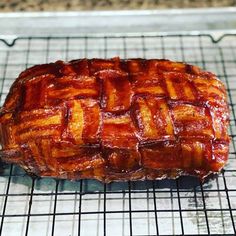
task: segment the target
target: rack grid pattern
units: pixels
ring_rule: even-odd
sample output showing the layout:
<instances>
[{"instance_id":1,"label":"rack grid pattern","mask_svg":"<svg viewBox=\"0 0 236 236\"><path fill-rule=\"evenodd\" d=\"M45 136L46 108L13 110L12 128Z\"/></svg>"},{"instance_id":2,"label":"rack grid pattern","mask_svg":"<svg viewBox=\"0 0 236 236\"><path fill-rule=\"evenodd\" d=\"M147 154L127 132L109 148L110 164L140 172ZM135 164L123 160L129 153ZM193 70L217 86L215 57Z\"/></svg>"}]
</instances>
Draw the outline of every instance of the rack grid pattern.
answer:
<instances>
[{"instance_id":1,"label":"rack grid pattern","mask_svg":"<svg viewBox=\"0 0 236 236\"><path fill-rule=\"evenodd\" d=\"M117 56L124 58L166 58L198 65L204 69L215 72L222 81L226 84L231 113L229 133L232 139L228 164L219 176L213 176L203 184L193 177L182 177L176 180L145 181L104 184L91 180L70 181L47 178L33 178L25 174L23 170L13 165L1 164L0 177L0 235L4 236L43 235L47 236L68 235L74 236L94 235L99 236L103 235L112 236L128 235L132 236L145 235L236 235L236 229L236 90L236 35L226 35L218 41L214 41L210 35L167 35L163 36L151 34L133 35L96 35L72 37L20 37L9 43L0 38L0 102L2 106L10 86L19 73L27 67L60 59L67 60L85 57L92 58L96 57L107 58Z\"/></svg>"}]
</instances>

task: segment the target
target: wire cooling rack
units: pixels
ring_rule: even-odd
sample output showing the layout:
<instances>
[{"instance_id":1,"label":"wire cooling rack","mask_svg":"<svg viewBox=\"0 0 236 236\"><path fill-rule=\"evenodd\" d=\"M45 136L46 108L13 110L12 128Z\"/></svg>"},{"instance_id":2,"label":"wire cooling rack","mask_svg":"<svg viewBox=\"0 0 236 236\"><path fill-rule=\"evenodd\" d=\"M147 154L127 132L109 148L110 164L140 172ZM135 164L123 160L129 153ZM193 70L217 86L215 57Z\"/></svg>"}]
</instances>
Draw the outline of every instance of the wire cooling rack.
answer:
<instances>
[{"instance_id":1,"label":"wire cooling rack","mask_svg":"<svg viewBox=\"0 0 236 236\"><path fill-rule=\"evenodd\" d=\"M0 178L0 235L13 236L34 235L47 236L104 235L110 236L133 235L236 235L236 229L236 124L236 35L229 35L216 42L210 35L182 35L162 36L150 35L129 35L74 37L26 37L18 38L11 43L0 40L0 72L1 106L10 86L19 73L27 67L37 64L54 61L61 59L67 60L85 57L110 57L119 56L123 58L133 57L156 58L164 58L196 64L205 69L215 72L227 87L231 112L230 125L230 133L232 140L230 148L229 162L222 173L202 185L196 178L184 177L177 180L135 182L104 184L90 180L83 180L75 182L47 178L41 179L34 179L28 176L19 168L15 166L2 164Z\"/></svg>"}]
</instances>

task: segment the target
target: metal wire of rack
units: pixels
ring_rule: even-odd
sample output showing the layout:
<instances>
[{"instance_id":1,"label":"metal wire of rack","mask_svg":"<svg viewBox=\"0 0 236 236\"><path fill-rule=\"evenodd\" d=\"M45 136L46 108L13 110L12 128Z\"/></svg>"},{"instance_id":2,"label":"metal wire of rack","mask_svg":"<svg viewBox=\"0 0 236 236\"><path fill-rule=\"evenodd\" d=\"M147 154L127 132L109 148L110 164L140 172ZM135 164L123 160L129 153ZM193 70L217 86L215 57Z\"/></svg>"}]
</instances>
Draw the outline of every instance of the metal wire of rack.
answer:
<instances>
[{"instance_id":1,"label":"metal wire of rack","mask_svg":"<svg viewBox=\"0 0 236 236\"><path fill-rule=\"evenodd\" d=\"M227 35L217 42L209 35L171 35L167 36L155 35L127 35L96 35L76 37L26 37L18 38L11 43L0 40L0 79L1 105L3 103L9 87L20 72L31 65L54 61L60 59L67 60L84 57L110 57L119 56L123 58L139 57L150 58L164 58L196 64L207 70L215 72L227 87L231 112L229 131L232 139L228 164L222 173L203 184L194 178L186 177L175 180L168 180L103 184L90 180L82 180L75 182L63 180L55 180L50 178L38 179L27 176L18 166L2 164L0 179L0 235L14 236L31 235L115 235L236 235L236 145L235 141L236 135L236 35Z\"/></svg>"}]
</instances>

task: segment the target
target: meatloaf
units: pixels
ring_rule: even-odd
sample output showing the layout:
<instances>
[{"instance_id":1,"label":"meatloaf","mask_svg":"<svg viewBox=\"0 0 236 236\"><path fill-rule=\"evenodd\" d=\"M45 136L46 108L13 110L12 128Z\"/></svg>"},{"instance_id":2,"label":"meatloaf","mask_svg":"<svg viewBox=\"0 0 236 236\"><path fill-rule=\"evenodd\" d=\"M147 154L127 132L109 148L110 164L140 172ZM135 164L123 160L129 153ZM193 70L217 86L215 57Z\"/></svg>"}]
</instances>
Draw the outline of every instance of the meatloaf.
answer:
<instances>
[{"instance_id":1,"label":"meatloaf","mask_svg":"<svg viewBox=\"0 0 236 236\"><path fill-rule=\"evenodd\" d=\"M30 174L67 179L96 179L104 182L149 179L176 178L182 175L192 175L203 179L211 173L219 172L227 161L229 149L229 137L227 131L229 123L229 111L225 86L213 73L204 71L197 67L183 63L156 59L127 59L114 58L110 59L79 59L68 62L58 61L53 63L34 66L22 72L12 85L0 113L0 140L2 148L0 156L4 162L17 164Z\"/></svg>"}]
</instances>

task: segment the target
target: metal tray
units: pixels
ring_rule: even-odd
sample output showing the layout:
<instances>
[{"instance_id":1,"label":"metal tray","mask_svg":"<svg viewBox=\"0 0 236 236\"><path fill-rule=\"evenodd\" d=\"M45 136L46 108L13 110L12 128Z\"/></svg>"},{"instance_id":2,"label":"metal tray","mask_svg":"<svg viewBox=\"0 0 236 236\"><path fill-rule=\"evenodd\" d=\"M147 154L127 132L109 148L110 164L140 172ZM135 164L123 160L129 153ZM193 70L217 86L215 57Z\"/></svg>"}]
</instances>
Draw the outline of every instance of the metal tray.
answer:
<instances>
[{"instance_id":1,"label":"metal tray","mask_svg":"<svg viewBox=\"0 0 236 236\"><path fill-rule=\"evenodd\" d=\"M189 9L155 10L140 10L112 11L91 11L69 12L32 12L22 13L18 12L14 13L0 13L0 36L3 38L13 39L17 36L66 36L90 34L98 33L105 34L128 33L158 32L164 34L185 32L198 33L198 32L205 33L221 33L232 32L236 33L236 7L228 7L224 8L211 8Z\"/></svg>"},{"instance_id":2,"label":"metal tray","mask_svg":"<svg viewBox=\"0 0 236 236\"><path fill-rule=\"evenodd\" d=\"M236 8L231 8L210 10L206 9L195 10L102 12L40 13L32 13L22 14L18 13L0 14L0 105L2 105L11 84L21 71L30 66L60 59L68 60L84 57L110 57L119 56L123 58L137 57L152 58L164 58L196 64L205 69L216 73L221 80L226 84L228 93L231 112L229 131L232 139L230 150L229 161L222 173L203 184L196 179L187 177L176 180L168 180L103 184L95 181L85 180L74 182L50 179L34 179L28 176L17 166L2 164L0 176L0 235L8 236L39 235L86 235L106 235L111 236L134 235L236 235L236 229L236 118L236 33Z\"/></svg>"}]
</instances>

